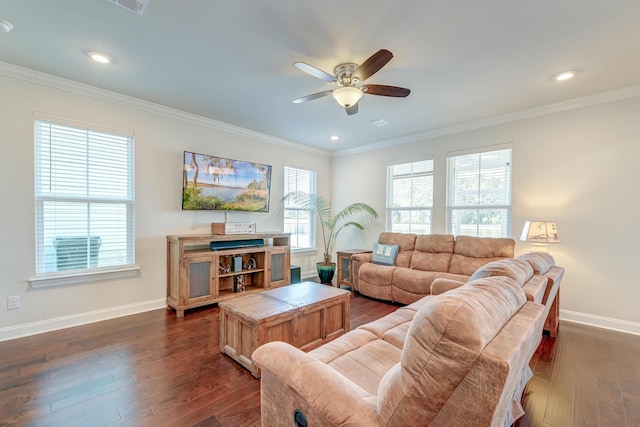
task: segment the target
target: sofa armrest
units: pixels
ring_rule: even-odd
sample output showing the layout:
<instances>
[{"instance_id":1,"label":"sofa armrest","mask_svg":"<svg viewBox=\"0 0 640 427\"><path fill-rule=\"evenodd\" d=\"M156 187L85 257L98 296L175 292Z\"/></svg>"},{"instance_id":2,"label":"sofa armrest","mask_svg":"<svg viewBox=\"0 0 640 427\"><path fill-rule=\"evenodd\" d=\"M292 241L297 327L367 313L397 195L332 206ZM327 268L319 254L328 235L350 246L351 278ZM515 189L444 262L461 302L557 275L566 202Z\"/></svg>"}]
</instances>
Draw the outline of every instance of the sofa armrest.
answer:
<instances>
[{"instance_id":1,"label":"sofa armrest","mask_svg":"<svg viewBox=\"0 0 640 427\"><path fill-rule=\"evenodd\" d=\"M431 295L438 295L453 289L463 286L466 282L459 281L451 279L443 278L436 278L432 283L430 289Z\"/></svg>"},{"instance_id":2,"label":"sofa armrest","mask_svg":"<svg viewBox=\"0 0 640 427\"><path fill-rule=\"evenodd\" d=\"M351 273L352 282L354 291L359 291L359 269L363 264L371 262L372 258L372 253L368 252L364 253L356 254L351 255L351 258L353 270Z\"/></svg>"},{"instance_id":3,"label":"sofa armrest","mask_svg":"<svg viewBox=\"0 0 640 427\"><path fill-rule=\"evenodd\" d=\"M277 341L265 344L257 348L252 355L253 360L261 370L262 374L261 386L262 416L263 423L269 420L279 425L287 423L293 425L293 417L289 423L281 417L292 416L293 410L300 409L304 412L310 425L324 425L321 421L328 421L332 425L379 425L376 404L376 398L335 370L306 353L286 343Z\"/></svg>"}]
</instances>

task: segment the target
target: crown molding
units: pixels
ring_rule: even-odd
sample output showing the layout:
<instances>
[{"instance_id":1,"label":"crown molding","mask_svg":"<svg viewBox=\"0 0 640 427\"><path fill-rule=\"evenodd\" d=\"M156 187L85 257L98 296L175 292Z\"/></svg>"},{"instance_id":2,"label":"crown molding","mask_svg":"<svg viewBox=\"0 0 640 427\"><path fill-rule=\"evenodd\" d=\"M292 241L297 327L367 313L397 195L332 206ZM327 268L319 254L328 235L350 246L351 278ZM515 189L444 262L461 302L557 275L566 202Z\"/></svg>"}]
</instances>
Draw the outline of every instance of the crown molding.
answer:
<instances>
[{"instance_id":1,"label":"crown molding","mask_svg":"<svg viewBox=\"0 0 640 427\"><path fill-rule=\"evenodd\" d=\"M593 94L576 98L559 103L517 111L480 120L468 122L392 139L377 142L355 148L336 151L332 153L332 157L340 157L410 143L428 140L434 138L508 123L555 113L588 107L592 106L640 96L640 84L615 90Z\"/></svg>"},{"instance_id":2,"label":"crown molding","mask_svg":"<svg viewBox=\"0 0 640 427\"><path fill-rule=\"evenodd\" d=\"M380 141L355 148L331 152L227 123L135 98L82 83L0 61L0 74L106 101L136 109L233 134L325 157L341 157L414 142L424 141L439 137L499 125L535 117L597 105L640 96L640 85L632 86L610 91L580 97L554 104L522 110L488 118L435 129L394 139Z\"/></svg>"},{"instance_id":3,"label":"crown molding","mask_svg":"<svg viewBox=\"0 0 640 427\"><path fill-rule=\"evenodd\" d=\"M319 156L330 157L330 152L296 142L255 131L245 128L172 108L82 83L0 61L0 74L19 79L67 91L155 114L214 129L232 134L266 142L272 144L310 153Z\"/></svg>"}]
</instances>

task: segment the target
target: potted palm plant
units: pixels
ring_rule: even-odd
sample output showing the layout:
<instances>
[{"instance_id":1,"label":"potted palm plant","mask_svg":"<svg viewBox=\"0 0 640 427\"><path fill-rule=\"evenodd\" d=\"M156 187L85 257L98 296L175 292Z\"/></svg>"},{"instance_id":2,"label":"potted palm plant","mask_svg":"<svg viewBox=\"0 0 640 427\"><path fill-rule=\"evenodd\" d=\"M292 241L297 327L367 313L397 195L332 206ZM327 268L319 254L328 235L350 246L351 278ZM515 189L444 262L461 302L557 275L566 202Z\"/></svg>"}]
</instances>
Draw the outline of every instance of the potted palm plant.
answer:
<instances>
[{"instance_id":1,"label":"potted palm plant","mask_svg":"<svg viewBox=\"0 0 640 427\"><path fill-rule=\"evenodd\" d=\"M331 202L324 196L302 192L293 192L283 196L283 201L289 201L297 207L303 210L306 210L317 217L321 224L322 236L324 248L323 261L316 263L317 270L321 283L330 284L335 272L336 265L332 260L332 254L336 238L343 229L353 227L359 230L364 230L365 227L359 222L354 220L348 220L352 217L360 214L364 215L367 219L379 217L377 213L371 206L364 203L354 203L347 206L340 211L334 214L332 213Z\"/></svg>"}]
</instances>

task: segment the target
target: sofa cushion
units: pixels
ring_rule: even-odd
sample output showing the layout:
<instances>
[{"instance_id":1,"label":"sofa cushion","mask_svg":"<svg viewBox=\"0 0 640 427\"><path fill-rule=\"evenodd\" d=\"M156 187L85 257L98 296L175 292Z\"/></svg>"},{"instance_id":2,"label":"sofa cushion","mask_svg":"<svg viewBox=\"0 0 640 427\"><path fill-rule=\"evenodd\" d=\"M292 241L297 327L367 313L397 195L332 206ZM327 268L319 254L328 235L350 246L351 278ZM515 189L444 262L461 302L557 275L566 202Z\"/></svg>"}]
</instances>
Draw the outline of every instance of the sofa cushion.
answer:
<instances>
[{"instance_id":1,"label":"sofa cushion","mask_svg":"<svg viewBox=\"0 0 640 427\"><path fill-rule=\"evenodd\" d=\"M307 353L315 358L326 364L374 396L377 394L380 381L389 369L400 361L402 350L393 344L379 338L374 334L363 329L357 329Z\"/></svg>"},{"instance_id":2,"label":"sofa cushion","mask_svg":"<svg viewBox=\"0 0 640 427\"><path fill-rule=\"evenodd\" d=\"M465 236L457 236L454 245L454 252L451 258L449 269L450 273L462 274L470 276L479 268L486 263L497 260L507 258L512 258L514 255L515 241L509 238L484 238Z\"/></svg>"},{"instance_id":3,"label":"sofa cushion","mask_svg":"<svg viewBox=\"0 0 640 427\"><path fill-rule=\"evenodd\" d=\"M523 260L529 263L533 269L535 274L542 275L546 273L550 270L555 266L555 260L550 254L546 253L535 252L531 252L518 256L517 259Z\"/></svg>"},{"instance_id":4,"label":"sofa cushion","mask_svg":"<svg viewBox=\"0 0 640 427\"><path fill-rule=\"evenodd\" d=\"M358 289L361 294L374 298L392 301L391 288L393 273L398 267L381 265L370 263L365 263L360 267L358 274Z\"/></svg>"},{"instance_id":5,"label":"sofa cushion","mask_svg":"<svg viewBox=\"0 0 640 427\"><path fill-rule=\"evenodd\" d=\"M399 250L399 245L393 245L377 243L374 243L372 254L372 262L376 264L394 266Z\"/></svg>"},{"instance_id":6,"label":"sofa cushion","mask_svg":"<svg viewBox=\"0 0 640 427\"><path fill-rule=\"evenodd\" d=\"M411 306L406 306L400 308L394 312L377 320L361 326L357 329L362 329L372 333L381 339L401 349L403 348L407 332L410 324L418 308Z\"/></svg>"},{"instance_id":7,"label":"sofa cushion","mask_svg":"<svg viewBox=\"0 0 640 427\"><path fill-rule=\"evenodd\" d=\"M510 258L514 256L515 241L510 238L497 238L462 236L457 236L454 245L454 253L463 256L479 258Z\"/></svg>"},{"instance_id":8,"label":"sofa cushion","mask_svg":"<svg viewBox=\"0 0 640 427\"><path fill-rule=\"evenodd\" d=\"M449 267L450 260L454 245L454 236L450 235L435 235L421 235L416 238L414 251L411 258L410 268L418 270L426 271L447 272Z\"/></svg>"},{"instance_id":9,"label":"sofa cushion","mask_svg":"<svg viewBox=\"0 0 640 427\"><path fill-rule=\"evenodd\" d=\"M422 296L430 294L430 287L432 282L436 276L437 273L433 271L426 271L398 268L394 272L391 285L412 293Z\"/></svg>"},{"instance_id":10,"label":"sofa cushion","mask_svg":"<svg viewBox=\"0 0 640 427\"><path fill-rule=\"evenodd\" d=\"M432 282L430 290L432 295L439 295L450 290L463 286L467 282L450 279L444 278L437 278Z\"/></svg>"},{"instance_id":11,"label":"sofa cushion","mask_svg":"<svg viewBox=\"0 0 640 427\"><path fill-rule=\"evenodd\" d=\"M521 260L509 258L507 259L490 262L481 267L473 273L469 280L471 281L476 279L495 276L504 276L509 277L516 281L522 287L534 274L533 269L528 262Z\"/></svg>"},{"instance_id":12,"label":"sofa cushion","mask_svg":"<svg viewBox=\"0 0 640 427\"><path fill-rule=\"evenodd\" d=\"M382 338L389 331L404 323L411 322L417 310L411 306L406 306L398 309L394 312L357 328L358 329L363 329L372 333L378 338Z\"/></svg>"},{"instance_id":13,"label":"sofa cushion","mask_svg":"<svg viewBox=\"0 0 640 427\"><path fill-rule=\"evenodd\" d=\"M438 296L429 297L416 313L409 329L400 362L389 370L380 383L378 391L378 411L382 425L392 425L412 419L419 419L422 425L428 425L473 366L482 350L496 335L504 325L527 301L521 287L508 277L491 277L477 280Z\"/></svg>"},{"instance_id":14,"label":"sofa cushion","mask_svg":"<svg viewBox=\"0 0 640 427\"><path fill-rule=\"evenodd\" d=\"M541 304L543 304L545 300L544 297L547 291L547 287L548 281L546 277L538 275L534 275L522 288L526 295L528 300Z\"/></svg>"},{"instance_id":15,"label":"sofa cushion","mask_svg":"<svg viewBox=\"0 0 640 427\"><path fill-rule=\"evenodd\" d=\"M412 254L415 246L416 234L400 233L386 232L382 232L379 237L378 242L384 244L395 244L399 245L399 251L395 265L401 267L409 267Z\"/></svg>"}]
</instances>

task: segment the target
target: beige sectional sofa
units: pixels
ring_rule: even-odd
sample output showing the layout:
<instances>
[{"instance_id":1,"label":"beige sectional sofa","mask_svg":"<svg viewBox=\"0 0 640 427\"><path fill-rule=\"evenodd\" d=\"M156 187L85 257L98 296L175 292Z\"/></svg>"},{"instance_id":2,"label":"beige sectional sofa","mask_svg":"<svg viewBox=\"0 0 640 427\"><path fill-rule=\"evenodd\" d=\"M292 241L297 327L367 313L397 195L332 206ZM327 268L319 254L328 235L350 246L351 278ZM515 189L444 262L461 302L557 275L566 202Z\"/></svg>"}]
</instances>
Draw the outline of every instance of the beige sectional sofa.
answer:
<instances>
[{"instance_id":1,"label":"beige sectional sofa","mask_svg":"<svg viewBox=\"0 0 640 427\"><path fill-rule=\"evenodd\" d=\"M378 243L399 246L399 252L393 265L380 265L372 262L372 253L357 254L352 256L354 288L363 295L379 299L409 304L429 294L432 282L436 279L442 278L465 282L480 267L492 261L514 257L515 240L507 238L482 238L465 236L441 235L424 235L384 232L379 235Z\"/></svg>"},{"instance_id":2,"label":"beige sectional sofa","mask_svg":"<svg viewBox=\"0 0 640 427\"><path fill-rule=\"evenodd\" d=\"M262 426L294 426L294 417L304 418L309 426L509 426L523 414L520 398L531 373L528 363L540 342L545 316L545 306L527 298L521 282L505 276L489 276L476 279L438 295L429 295L382 318L358 328L308 353L282 342L272 342L259 347L253 354L252 359L262 369L261 390ZM517 274L519 280L526 276Z\"/></svg>"},{"instance_id":3,"label":"beige sectional sofa","mask_svg":"<svg viewBox=\"0 0 640 427\"><path fill-rule=\"evenodd\" d=\"M564 268L556 265L553 257L546 253L526 253L514 259L509 259L494 261L484 265L473 273L469 281L481 278L496 276L503 276L512 278L522 287L528 300L544 305L545 324L544 329L553 337L557 336L559 311L559 286L564 274ZM466 281L460 281L444 278L436 278L431 285L431 294L437 295L464 285Z\"/></svg>"},{"instance_id":4,"label":"beige sectional sofa","mask_svg":"<svg viewBox=\"0 0 640 427\"><path fill-rule=\"evenodd\" d=\"M534 275L538 275L547 279L547 285L544 292L543 301L545 308L545 323L544 330L548 332L551 337L556 337L559 323L559 306L560 296L559 287L565 271L564 267L555 265L555 260L549 253L527 253L517 257L517 259L526 261L530 264L534 271Z\"/></svg>"}]
</instances>

